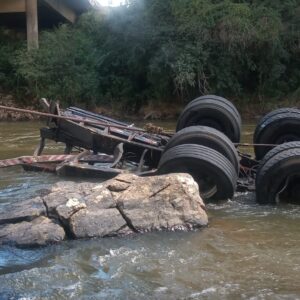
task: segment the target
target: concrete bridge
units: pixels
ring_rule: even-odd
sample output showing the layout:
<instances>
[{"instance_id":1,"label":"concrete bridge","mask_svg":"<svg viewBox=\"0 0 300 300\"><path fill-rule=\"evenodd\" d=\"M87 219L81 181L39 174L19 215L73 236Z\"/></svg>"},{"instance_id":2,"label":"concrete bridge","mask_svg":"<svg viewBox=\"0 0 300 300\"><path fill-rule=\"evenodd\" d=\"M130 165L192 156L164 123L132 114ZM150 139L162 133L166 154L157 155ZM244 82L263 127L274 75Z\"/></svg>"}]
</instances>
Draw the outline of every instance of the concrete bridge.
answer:
<instances>
[{"instance_id":1,"label":"concrete bridge","mask_svg":"<svg viewBox=\"0 0 300 300\"><path fill-rule=\"evenodd\" d=\"M46 27L63 22L69 22L74 23L79 15L92 8L92 6L89 0L0 0L0 25L4 25L8 27L13 27L26 28L27 36L28 49L38 48L39 26Z\"/></svg>"}]
</instances>

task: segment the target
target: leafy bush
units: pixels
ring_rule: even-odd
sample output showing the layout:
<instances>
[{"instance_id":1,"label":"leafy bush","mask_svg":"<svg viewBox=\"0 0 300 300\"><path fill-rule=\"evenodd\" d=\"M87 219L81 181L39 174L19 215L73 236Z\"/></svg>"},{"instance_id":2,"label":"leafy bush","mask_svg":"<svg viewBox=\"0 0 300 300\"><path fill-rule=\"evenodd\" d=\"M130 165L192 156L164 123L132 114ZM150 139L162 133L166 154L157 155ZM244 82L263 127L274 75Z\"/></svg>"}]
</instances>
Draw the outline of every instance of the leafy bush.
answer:
<instances>
[{"instance_id":1,"label":"leafy bush","mask_svg":"<svg viewBox=\"0 0 300 300\"><path fill-rule=\"evenodd\" d=\"M18 83L18 79L16 75L16 70L14 66L14 63L17 51L24 47L24 37L16 35L14 32L5 28L0 28L0 88L3 90L16 90Z\"/></svg>"},{"instance_id":2,"label":"leafy bush","mask_svg":"<svg viewBox=\"0 0 300 300\"><path fill-rule=\"evenodd\" d=\"M87 36L81 31L66 25L62 25L57 30L43 32L40 38L40 49L29 51L24 50L19 53L16 61L18 74L26 79L29 86L35 95L49 98L55 100L61 100L68 104L74 104L80 101L87 103L95 101L97 93L98 81L96 69L97 63L95 52L95 46L91 37Z\"/></svg>"},{"instance_id":3,"label":"leafy bush","mask_svg":"<svg viewBox=\"0 0 300 300\"><path fill-rule=\"evenodd\" d=\"M54 30L42 33L39 51L20 51L17 57L14 72L9 74L13 78L16 74L24 80L35 95L58 99L69 103L84 103L88 105L107 103L120 106L127 110L136 111L148 100L171 101L185 101L203 93L216 93L229 97L242 97L246 95L253 95L258 98L267 97L279 98L289 95L299 95L300 77L300 55L299 40L300 36L299 1L293 0L282 1L276 0L130 0L128 5L102 12L93 11L83 15L75 26L63 25ZM9 58L5 73L11 68L11 58Z\"/></svg>"}]
</instances>

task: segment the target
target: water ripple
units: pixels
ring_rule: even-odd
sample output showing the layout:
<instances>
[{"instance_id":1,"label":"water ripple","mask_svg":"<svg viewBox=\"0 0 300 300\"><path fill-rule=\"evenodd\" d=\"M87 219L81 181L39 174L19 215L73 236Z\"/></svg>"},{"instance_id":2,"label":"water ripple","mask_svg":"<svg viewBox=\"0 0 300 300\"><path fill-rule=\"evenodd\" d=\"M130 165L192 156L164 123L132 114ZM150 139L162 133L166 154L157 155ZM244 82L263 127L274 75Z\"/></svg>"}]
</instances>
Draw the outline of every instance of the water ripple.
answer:
<instances>
[{"instance_id":1,"label":"water ripple","mask_svg":"<svg viewBox=\"0 0 300 300\"><path fill-rule=\"evenodd\" d=\"M112 238L64 242L60 245L32 250L17 249L9 247L0 247L0 299L28 299L32 300L49 299L57 300L64 299L181 299L300 299L299 279L300 275L300 207L291 205L274 206L258 206L253 193L237 193L232 201L207 205L210 223L207 228L186 233L180 232L166 232L152 233L124 238ZM0 208L7 204L33 196L41 189L56 181L57 177L48 174L26 173L20 168L0 170ZM12 128L0 124L0 137L13 141L14 145L0 149L0 157L17 156L18 154L31 153L37 141L36 131L40 125L29 123L25 126L14 124ZM26 138L17 139L25 133ZM13 130L14 135L9 136Z\"/></svg>"}]
</instances>

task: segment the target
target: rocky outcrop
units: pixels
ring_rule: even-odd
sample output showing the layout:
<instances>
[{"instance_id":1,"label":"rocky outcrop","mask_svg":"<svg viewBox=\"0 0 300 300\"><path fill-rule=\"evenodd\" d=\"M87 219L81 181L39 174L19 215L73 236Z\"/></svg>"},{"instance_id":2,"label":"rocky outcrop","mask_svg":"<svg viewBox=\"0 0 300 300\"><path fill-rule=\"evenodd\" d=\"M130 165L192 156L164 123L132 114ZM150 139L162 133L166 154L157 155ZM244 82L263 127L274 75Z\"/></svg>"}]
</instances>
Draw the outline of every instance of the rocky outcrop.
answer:
<instances>
[{"instance_id":1,"label":"rocky outcrop","mask_svg":"<svg viewBox=\"0 0 300 300\"><path fill-rule=\"evenodd\" d=\"M15 204L0 212L0 244L12 244L20 246L39 246L58 242L67 238L72 239L100 237L119 236L135 233L162 230L188 230L207 225L208 221L203 202L199 195L198 186L189 174L173 174L161 176L141 177L131 174L122 174L101 184L89 183L62 182L53 186L46 195Z\"/></svg>"}]
</instances>

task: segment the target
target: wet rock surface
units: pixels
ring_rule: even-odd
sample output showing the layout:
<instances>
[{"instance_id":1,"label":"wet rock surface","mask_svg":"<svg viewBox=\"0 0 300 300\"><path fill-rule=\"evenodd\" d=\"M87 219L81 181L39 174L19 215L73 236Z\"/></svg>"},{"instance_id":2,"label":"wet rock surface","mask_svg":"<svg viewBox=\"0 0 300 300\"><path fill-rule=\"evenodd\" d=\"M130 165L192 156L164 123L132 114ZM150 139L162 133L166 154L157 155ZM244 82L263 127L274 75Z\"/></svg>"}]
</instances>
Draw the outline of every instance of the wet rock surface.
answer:
<instances>
[{"instance_id":1,"label":"wet rock surface","mask_svg":"<svg viewBox=\"0 0 300 300\"><path fill-rule=\"evenodd\" d=\"M0 214L0 244L11 244L19 246L41 246L59 242L65 239L93 238L100 237L121 236L133 233L163 230L188 230L207 225L208 221L203 202L199 195L198 186L189 174L176 174L148 177L140 177L130 174L122 174L112 179L99 184L93 183L61 182L56 184L44 195L3 208Z\"/></svg>"},{"instance_id":2,"label":"wet rock surface","mask_svg":"<svg viewBox=\"0 0 300 300\"><path fill-rule=\"evenodd\" d=\"M63 228L52 220L43 216L39 216L41 217L36 218L30 222L24 221L14 224L9 224L5 225L0 228L0 243L5 244L13 244L13 245L26 247L27 246L44 246L48 244L53 243L59 242L65 239L65 232Z\"/></svg>"}]
</instances>

